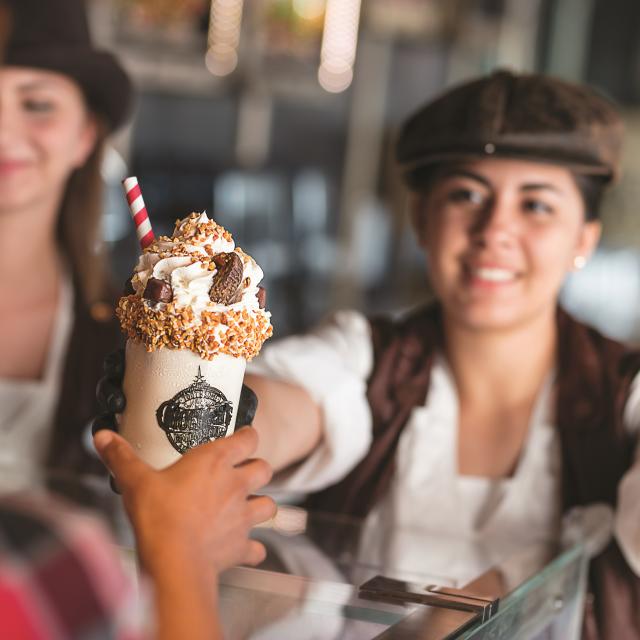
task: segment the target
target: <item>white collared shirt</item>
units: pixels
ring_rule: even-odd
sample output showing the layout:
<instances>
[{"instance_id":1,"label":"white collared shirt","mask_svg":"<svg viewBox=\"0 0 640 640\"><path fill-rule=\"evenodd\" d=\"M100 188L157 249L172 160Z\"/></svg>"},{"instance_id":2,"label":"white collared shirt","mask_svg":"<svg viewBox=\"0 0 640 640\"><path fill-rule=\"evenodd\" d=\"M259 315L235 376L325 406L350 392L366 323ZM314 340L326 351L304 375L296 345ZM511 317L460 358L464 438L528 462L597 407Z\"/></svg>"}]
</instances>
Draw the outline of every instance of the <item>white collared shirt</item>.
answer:
<instances>
[{"instance_id":1,"label":"white collared shirt","mask_svg":"<svg viewBox=\"0 0 640 640\"><path fill-rule=\"evenodd\" d=\"M503 552L508 545L559 539L562 523L560 442L553 421L550 376L536 402L522 454L512 477L502 479L462 476L457 471L458 400L453 379L443 358L435 359L426 405L414 408L400 438L395 461L396 470L388 493L368 516L365 529L366 546L376 559L387 558L389 567L407 566L407 570L416 569L416 554L420 554L430 571L443 569L462 581L487 563L485 544ZM358 312L340 312L308 335L290 337L267 346L247 370L302 386L322 409L324 436L321 444L306 460L278 476L272 485L275 490L309 493L334 484L348 474L366 454L372 439L372 418L366 395L366 383L373 366L373 353L368 320ZM614 532L632 568L640 575L640 461L622 478ZM477 540L482 558L470 558L440 549L434 554L420 547L415 554L407 553L411 532L435 534L452 550L451 539ZM634 434L640 425L640 377L635 378L625 412L625 425Z\"/></svg>"}]
</instances>

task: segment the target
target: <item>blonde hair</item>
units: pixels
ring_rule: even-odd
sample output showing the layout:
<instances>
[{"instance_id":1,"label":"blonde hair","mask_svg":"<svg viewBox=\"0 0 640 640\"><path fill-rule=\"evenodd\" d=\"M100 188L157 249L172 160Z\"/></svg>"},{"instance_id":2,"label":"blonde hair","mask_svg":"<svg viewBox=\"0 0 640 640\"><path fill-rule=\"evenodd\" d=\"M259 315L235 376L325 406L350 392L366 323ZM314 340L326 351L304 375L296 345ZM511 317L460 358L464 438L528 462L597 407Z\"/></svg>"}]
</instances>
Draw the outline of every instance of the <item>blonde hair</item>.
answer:
<instances>
[{"instance_id":1,"label":"blonde hair","mask_svg":"<svg viewBox=\"0 0 640 640\"><path fill-rule=\"evenodd\" d=\"M97 127L96 143L86 162L72 173L68 180L59 213L57 234L62 251L70 267L77 295L81 296L85 304L89 305L105 299L108 295L110 281L104 244L102 240L103 182L101 172L102 160L108 129L105 122L96 117Z\"/></svg>"}]
</instances>

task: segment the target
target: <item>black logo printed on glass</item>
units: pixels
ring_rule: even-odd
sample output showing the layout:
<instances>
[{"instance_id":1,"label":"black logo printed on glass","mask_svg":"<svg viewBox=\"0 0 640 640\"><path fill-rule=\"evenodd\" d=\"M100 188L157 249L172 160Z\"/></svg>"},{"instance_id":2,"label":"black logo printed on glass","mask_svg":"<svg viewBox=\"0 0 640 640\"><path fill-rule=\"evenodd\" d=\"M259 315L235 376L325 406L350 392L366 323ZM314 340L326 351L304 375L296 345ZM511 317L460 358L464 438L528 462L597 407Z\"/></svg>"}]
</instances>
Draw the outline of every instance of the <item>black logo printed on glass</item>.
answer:
<instances>
[{"instance_id":1,"label":"black logo printed on glass","mask_svg":"<svg viewBox=\"0 0 640 640\"><path fill-rule=\"evenodd\" d=\"M183 454L189 449L214 439L226 436L233 412L233 405L220 390L208 384L198 366L198 373L191 385L180 391L171 399L162 403L157 409L156 414L158 424L165 432L171 444L179 453Z\"/></svg>"}]
</instances>

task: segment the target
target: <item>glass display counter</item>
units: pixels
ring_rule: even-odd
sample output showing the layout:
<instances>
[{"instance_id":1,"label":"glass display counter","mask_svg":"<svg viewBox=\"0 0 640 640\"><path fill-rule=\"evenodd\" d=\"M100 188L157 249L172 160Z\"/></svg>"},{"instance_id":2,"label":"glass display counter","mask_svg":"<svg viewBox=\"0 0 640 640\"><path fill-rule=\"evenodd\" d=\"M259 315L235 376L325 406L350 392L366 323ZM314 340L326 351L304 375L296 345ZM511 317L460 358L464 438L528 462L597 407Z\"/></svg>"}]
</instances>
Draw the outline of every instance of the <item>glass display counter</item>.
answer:
<instances>
[{"instance_id":1,"label":"glass display counter","mask_svg":"<svg viewBox=\"0 0 640 640\"><path fill-rule=\"evenodd\" d=\"M301 513L306 523L296 535L258 528L253 535L264 543L269 553L260 568L235 568L222 575L220 595L223 622L227 638L268 640L383 639L521 639L570 640L579 636L586 585L588 556L582 543L563 548L550 541L483 541L446 538L415 532L402 532L400 548L379 550L373 555L362 547L367 541L359 521L329 515ZM401 549L404 544L410 557L403 557Z\"/></svg>"}]
</instances>

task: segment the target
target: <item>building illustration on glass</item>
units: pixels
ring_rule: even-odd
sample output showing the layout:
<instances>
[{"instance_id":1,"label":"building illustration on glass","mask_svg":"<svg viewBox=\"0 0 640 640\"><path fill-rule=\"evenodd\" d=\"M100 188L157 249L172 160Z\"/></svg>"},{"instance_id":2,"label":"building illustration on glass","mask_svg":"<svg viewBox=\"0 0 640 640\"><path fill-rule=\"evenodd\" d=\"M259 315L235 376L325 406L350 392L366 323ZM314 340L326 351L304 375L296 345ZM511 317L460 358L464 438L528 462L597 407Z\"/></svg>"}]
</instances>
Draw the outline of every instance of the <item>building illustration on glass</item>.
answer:
<instances>
[{"instance_id":1,"label":"building illustration on glass","mask_svg":"<svg viewBox=\"0 0 640 640\"><path fill-rule=\"evenodd\" d=\"M171 444L179 453L183 454L191 448L226 435L231 419L233 411L232 404L221 391L208 383L198 367L198 372L193 382L187 387L178 392L173 398L164 402L157 408L156 415L158 424L165 432Z\"/></svg>"}]
</instances>

